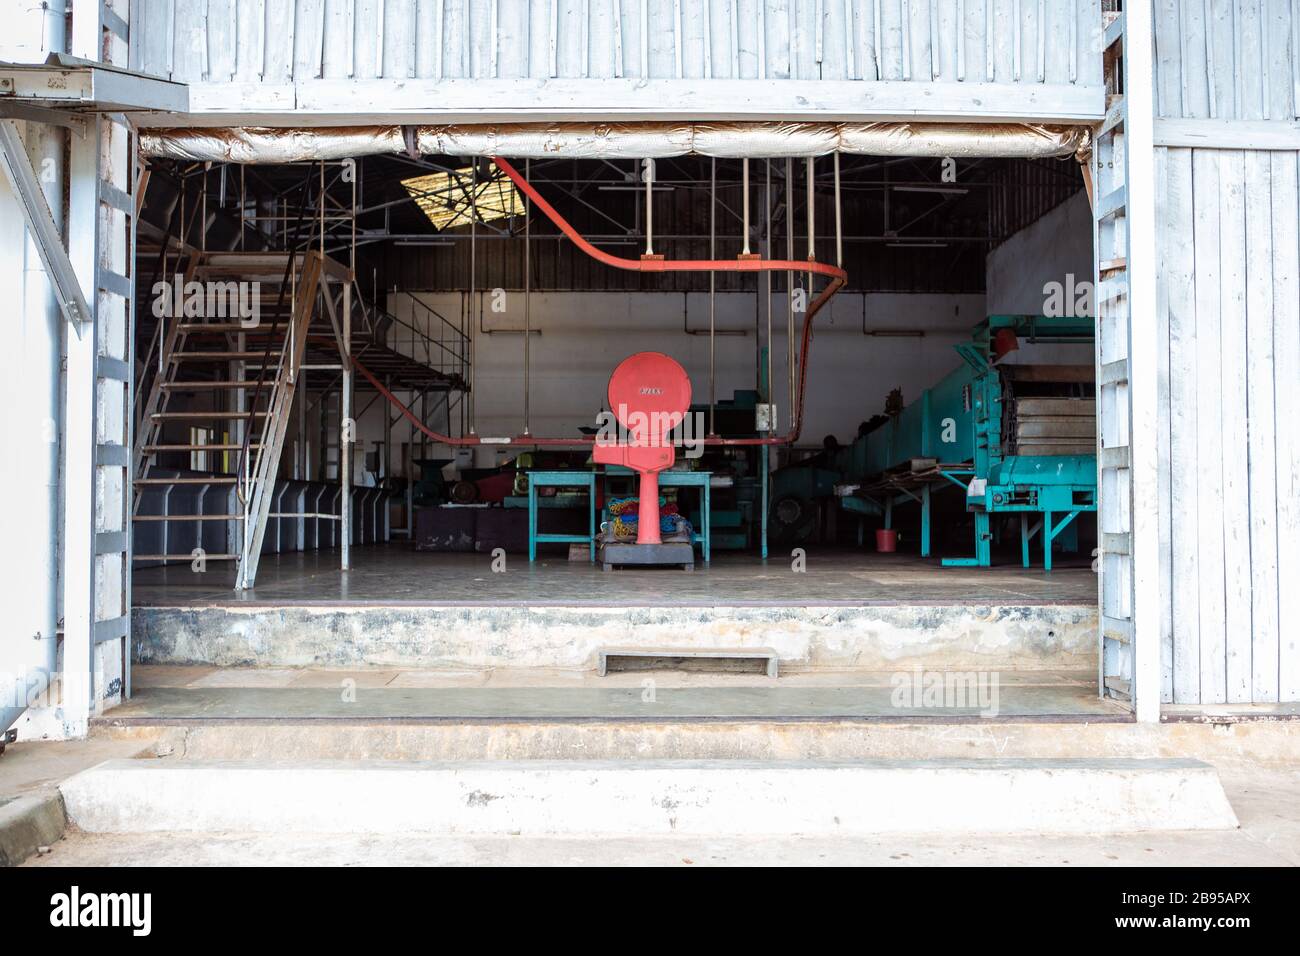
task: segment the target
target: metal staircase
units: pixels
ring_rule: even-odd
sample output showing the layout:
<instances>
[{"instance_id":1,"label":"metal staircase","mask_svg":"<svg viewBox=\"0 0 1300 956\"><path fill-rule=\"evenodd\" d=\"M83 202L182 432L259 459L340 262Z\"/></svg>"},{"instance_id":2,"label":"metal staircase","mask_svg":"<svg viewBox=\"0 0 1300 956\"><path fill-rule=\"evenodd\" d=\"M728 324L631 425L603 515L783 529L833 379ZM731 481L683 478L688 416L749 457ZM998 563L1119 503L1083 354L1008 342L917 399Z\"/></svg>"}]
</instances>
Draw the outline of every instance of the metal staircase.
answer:
<instances>
[{"instance_id":1,"label":"metal staircase","mask_svg":"<svg viewBox=\"0 0 1300 956\"><path fill-rule=\"evenodd\" d=\"M153 523L162 547L137 546L134 559L153 563L192 562L194 541L223 545L199 550L204 561L236 562L235 587L253 587L269 521L296 517L338 521L342 569L349 567L353 427L353 359L360 360L385 386L415 396L442 393L444 409L469 388L466 329L414 300L409 322L366 301L355 279L357 195L347 164L309 163L293 200L297 170L284 170L275 182L288 185L268 210L247 198L244 172L232 166L170 171L175 194L159 193L167 224L142 222L136 270L156 296L136 310L138 338L134 416L132 521L136 534ZM275 511L281 464L293 465L286 478L309 480L307 417L316 409L323 432L317 448L333 455L315 479L340 484L338 514L281 514ZM284 453L292 421L298 426L296 454ZM172 521L199 533L180 532L183 543L174 547ZM328 254L326 248L343 250L347 265ZM223 242L225 250L205 248L208 242Z\"/></svg>"},{"instance_id":2,"label":"metal staircase","mask_svg":"<svg viewBox=\"0 0 1300 956\"><path fill-rule=\"evenodd\" d=\"M202 316L177 316L161 319L156 336L157 366L140 413L133 463L136 508L133 521L236 521L238 548L222 554L204 554L204 560L238 560L237 587L252 586L298 377L319 298L333 293L325 287L351 282L350 271L316 251L302 253L206 254L190 251L178 276L186 283L197 282L202 289L242 282L271 283L275 305L265 310L260 296L255 319ZM178 484L234 486L238 510L229 513L146 515L138 513L141 494L147 487ZM207 474L197 477L154 476L160 454L183 452ZM136 553L136 560L173 561L184 556ZM188 437L176 439L177 426L188 427Z\"/></svg>"},{"instance_id":3,"label":"metal staircase","mask_svg":"<svg viewBox=\"0 0 1300 956\"><path fill-rule=\"evenodd\" d=\"M236 588L253 587L268 520L288 516L270 513L303 370L310 369L313 389L320 389L321 426L330 432L319 447L333 452L331 472L318 477L344 484L340 539L346 552L350 522L347 489L351 473L342 433L350 402L342 397L352 386L345 373L354 357L362 359L395 388L442 394L442 408L466 390L464 333L431 309L423 329L365 302L349 268L316 249L305 252L206 252L176 244L172 281L203 290L256 282L260 290L255 320L209 314L160 318L140 373L133 461L135 528L151 522L229 522L228 550L202 553L204 561L236 561ZM139 507L143 493L151 487L178 486L233 488L233 507L214 512L144 514ZM192 553L139 553L134 560L152 562L191 562ZM176 475L159 461L187 459L189 475ZM328 401L332 390L340 390L335 402ZM439 336L428 334L438 321ZM330 419L323 413L328 409L339 412Z\"/></svg>"}]
</instances>

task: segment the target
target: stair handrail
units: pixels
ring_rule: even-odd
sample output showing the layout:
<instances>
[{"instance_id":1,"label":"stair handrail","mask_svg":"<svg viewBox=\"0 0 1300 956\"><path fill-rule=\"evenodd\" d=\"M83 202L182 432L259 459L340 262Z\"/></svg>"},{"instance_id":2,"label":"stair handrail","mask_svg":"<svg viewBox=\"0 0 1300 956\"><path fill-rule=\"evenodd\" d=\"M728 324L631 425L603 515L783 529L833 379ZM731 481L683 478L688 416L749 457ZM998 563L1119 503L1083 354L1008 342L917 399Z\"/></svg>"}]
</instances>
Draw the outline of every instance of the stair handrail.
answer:
<instances>
[{"instance_id":1,"label":"stair handrail","mask_svg":"<svg viewBox=\"0 0 1300 956\"><path fill-rule=\"evenodd\" d=\"M179 253L178 264L182 257L192 255L194 251L183 239L189 232L201 206L196 202L187 222L180 222L181 235L173 238L173 230L181 214L185 189L185 182L183 176L180 183L180 193L168 219L147 287L150 291L156 286L168 251L174 240ZM163 346L163 331L166 319L160 318L155 327L155 333L151 340L142 368L146 374L152 366L153 357ZM134 398L133 414L137 429L143 424L140 420L146 398L150 390L145 388L143 378L138 384Z\"/></svg>"},{"instance_id":2,"label":"stair handrail","mask_svg":"<svg viewBox=\"0 0 1300 956\"><path fill-rule=\"evenodd\" d=\"M287 241L285 271L279 289L276 310L267 334L266 345L257 380L247 407L251 410L255 409L264 386L277 330L282 316L286 292L292 279L299 250L297 240ZM258 445L257 455L250 463L249 454L253 430L250 419L244 429L236 464L236 495L246 514L250 490L251 476L257 472L265 445L266 426L271 416L265 415ZM310 166L300 189L296 221L291 235L297 236L303 224L312 174ZM311 228L303 245L304 253L308 250L315 236L317 217L313 216ZM290 336L285 336L281 349L281 361L277 378L284 373L283 360ZM245 521L245 536L248 525Z\"/></svg>"}]
</instances>

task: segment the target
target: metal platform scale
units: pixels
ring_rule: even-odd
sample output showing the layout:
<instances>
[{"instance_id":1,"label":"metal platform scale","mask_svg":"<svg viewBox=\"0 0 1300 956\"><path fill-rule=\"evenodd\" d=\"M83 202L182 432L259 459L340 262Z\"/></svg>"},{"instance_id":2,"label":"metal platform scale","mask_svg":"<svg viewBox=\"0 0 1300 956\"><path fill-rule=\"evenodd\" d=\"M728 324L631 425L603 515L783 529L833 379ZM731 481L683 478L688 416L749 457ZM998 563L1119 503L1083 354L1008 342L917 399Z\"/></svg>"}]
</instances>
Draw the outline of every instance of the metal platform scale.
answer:
<instances>
[{"instance_id":1,"label":"metal platform scale","mask_svg":"<svg viewBox=\"0 0 1300 956\"><path fill-rule=\"evenodd\" d=\"M694 546L689 542L662 542L660 526L659 473L673 465L676 451L669 436L681 423L692 399L689 376L678 362L663 353L646 351L629 356L618 365L611 376L607 393L610 410L627 434L625 440L603 441L598 437L593 450L594 463L625 466L638 474L638 522L636 542L602 542L596 556L606 572L620 566L673 566L694 569Z\"/></svg>"}]
</instances>

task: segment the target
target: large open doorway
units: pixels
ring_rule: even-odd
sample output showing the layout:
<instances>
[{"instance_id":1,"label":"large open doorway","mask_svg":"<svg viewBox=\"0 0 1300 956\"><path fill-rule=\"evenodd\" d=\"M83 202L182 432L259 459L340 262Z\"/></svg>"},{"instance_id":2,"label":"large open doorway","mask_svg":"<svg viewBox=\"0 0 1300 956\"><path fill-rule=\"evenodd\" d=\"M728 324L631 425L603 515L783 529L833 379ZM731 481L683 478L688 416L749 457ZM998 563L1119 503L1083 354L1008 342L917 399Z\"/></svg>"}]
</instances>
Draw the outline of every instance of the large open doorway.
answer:
<instances>
[{"instance_id":1,"label":"large open doorway","mask_svg":"<svg viewBox=\"0 0 1300 956\"><path fill-rule=\"evenodd\" d=\"M1074 160L886 157L514 161L515 180L486 159L378 157L269 167L156 162L141 228L139 276L162 275L171 315L142 296L140 414L134 580L139 699L115 716L276 715L286 699L256 690L316 689L321 715L357 715L356 701L337 703L339 679L402 692L366 698L374 716L454 715L466 707L509 714L636 713L645 681L673 691L675 716L907 717L980 715L994 683L1002 716L1125 719L1127 712L1097 697L1096 412L1091 290L1093 221ZM692 383L674 466L660 478L662 531L690 543L691 567L602 569L595 546L636 530L636 477L591 460L611 372L626 356L646 350L671 355ZM565 225L606 255L636 262L713 260L835 263L848 280L823 301L828 277L810 270L640 272L608 266L574 243ZM209 300L216 283L235 295L257 281L258 319L184 315L187 283ZM964 680L975 697L951 701Z\"/></svg>"}]
</instances>

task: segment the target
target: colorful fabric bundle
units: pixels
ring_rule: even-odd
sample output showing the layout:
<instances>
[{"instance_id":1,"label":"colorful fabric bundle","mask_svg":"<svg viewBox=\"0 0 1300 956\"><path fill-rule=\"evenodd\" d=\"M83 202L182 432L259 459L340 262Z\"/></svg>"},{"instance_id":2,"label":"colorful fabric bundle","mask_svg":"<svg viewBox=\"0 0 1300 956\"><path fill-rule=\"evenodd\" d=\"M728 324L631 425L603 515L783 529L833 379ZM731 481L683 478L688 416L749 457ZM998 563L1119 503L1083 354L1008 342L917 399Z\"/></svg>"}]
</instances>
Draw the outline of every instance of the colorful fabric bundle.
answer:
<instances>
[{"instance_id":1,"label":"colorful fabric bundle","mask_svg":"<svg viewBox=\"0 0 1300 956\"><path fill-rule=\"evenodd\" d=\"M607 506L607 510L611 516L630 515L634 517L639 514L639 499L635 497L626 497L622 498L611 498ZM661 515L668 514L679 514L677 503L661 496L659 501Z\"/></svg>"},{"instance_id":2,"label":"colorful fabric bundle","mask_svg":"<svg viewBox=\"0 0 1300 956\"><path fill-rule=\"evenodd\" d=\"M685 536L684 540L689 540L693 528L686 519L677 514L660 513L660 528L661 536ZM632 539L636 538L639 522L638 516L624 514L613 517L609 526L615 539Z\"/></svg>"}]
</instances>

